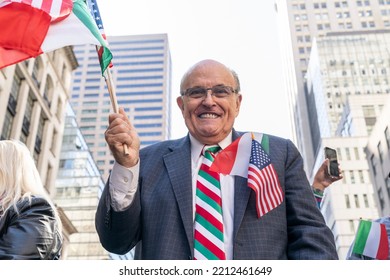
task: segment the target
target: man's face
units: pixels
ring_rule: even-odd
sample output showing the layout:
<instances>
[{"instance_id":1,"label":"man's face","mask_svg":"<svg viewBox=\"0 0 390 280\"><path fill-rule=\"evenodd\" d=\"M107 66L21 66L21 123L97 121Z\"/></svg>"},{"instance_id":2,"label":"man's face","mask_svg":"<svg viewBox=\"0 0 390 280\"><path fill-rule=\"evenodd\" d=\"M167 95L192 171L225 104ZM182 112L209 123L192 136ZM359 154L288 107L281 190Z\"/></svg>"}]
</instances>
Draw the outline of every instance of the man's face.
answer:
<instances>
[{"instance_id":1,"label":"man's face","mask_svg":"<svg viewBox=\"0 0 390 280\"><path fill-rule=\"evenodd\" d=\"M233 126L235 118L238 116L242 97L241 94L233 93L225 97L211 96L212 91L208 90L207 95L203 98L192 98L185 95L177 98L177 103L181 110L187 127L192 136L204 144L216 144L226 138ZM205 61L196 65L183 81L181 90L186 91L187 89L196 87L211 88L217 85L229 86L235 90L237 85L230 70L220 63L213 61Z\"/></svg>"}]
</instances>

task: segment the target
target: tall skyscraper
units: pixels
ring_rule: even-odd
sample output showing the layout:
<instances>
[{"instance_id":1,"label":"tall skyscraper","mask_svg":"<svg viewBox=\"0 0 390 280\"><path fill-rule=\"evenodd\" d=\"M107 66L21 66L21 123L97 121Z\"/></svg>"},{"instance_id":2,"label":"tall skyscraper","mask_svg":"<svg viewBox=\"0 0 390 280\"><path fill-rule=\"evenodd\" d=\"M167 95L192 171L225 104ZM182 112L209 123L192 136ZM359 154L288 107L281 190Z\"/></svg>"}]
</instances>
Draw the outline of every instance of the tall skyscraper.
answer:
<instances>
[{"instance_id":1,"label":"tall skyscraper","mask_svg":"<svg viewBox=\"0 0 390 280\"><path fill-rule=\"evenodd\" d=\"M382 0L348 1L312 0L275 0L276 6L279 16L279 21L281 33L281 37L286 43L282 45L283 51L284 70L286 86L288 93L293 122L292 126L295 132L295 141L304 158L306 171L310 177L316 156L319 151L312 137L316 132L311 131L311 127L309 122L307 94L305 87L306 75L313 39L323 37L330 32L338 32L359 30L361 31L383 29L390 29L390 2Z\"/></svg>"},{"instance_id":2,"label":"tall skyscraper","mask_svg":"<svg viewBox=\"0 0 390 280\"><path fill-rule=\"evenodd\" d=\"M152 34L148 35L116 36L107 38L109 45L114 57L112 61L114 65L111 69L116 91L119 106L124 108L140 137L142 147L170 138L171 104L171 60L167 34ZM74 73L73 78L71 102L77 117L77 121L102 175L105 181L108 177L114 161L104 138L104 133L108 125L108 116L113 110L106 84L101 74L95 46L75 46L75 53L80 65Z\"/></svg>"}]
</instances>

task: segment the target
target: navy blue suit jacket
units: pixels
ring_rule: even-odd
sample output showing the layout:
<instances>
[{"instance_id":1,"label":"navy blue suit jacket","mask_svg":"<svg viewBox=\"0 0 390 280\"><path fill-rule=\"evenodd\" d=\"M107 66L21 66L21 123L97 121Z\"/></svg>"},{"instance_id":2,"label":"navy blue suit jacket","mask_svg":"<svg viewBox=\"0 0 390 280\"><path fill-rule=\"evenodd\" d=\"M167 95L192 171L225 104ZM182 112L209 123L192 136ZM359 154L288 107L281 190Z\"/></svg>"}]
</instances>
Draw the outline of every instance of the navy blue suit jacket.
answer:
<instances>
[{"instance_id":1,"label":"navy blue suit jacket","mask_svg":"<svg viewBox=\"0 0 390 280\"><path fill-rule=\"evenodd\" d=\"M176 140L165 141L145 148L140 151L140 170L139 185L134 200L128 208L120 212L114 211L111 206L107 183L100 199L96 215L96 227L103 247L116 254L124 254L137 245L135 259L192 259L194 242L193 231L193 206L191 172L191 153L189 136ZM317 206L309 183L303 169L303 161L298 151L291 141L273 136L269 136L270 157L278 175L285 197L282 204L258 219L256 212L255 194L247 185L247 179L235 175L233 259L337 259L333 235L327 226ZM241 134L233 131L233 141Z\"/></svg>"}]
</instances>

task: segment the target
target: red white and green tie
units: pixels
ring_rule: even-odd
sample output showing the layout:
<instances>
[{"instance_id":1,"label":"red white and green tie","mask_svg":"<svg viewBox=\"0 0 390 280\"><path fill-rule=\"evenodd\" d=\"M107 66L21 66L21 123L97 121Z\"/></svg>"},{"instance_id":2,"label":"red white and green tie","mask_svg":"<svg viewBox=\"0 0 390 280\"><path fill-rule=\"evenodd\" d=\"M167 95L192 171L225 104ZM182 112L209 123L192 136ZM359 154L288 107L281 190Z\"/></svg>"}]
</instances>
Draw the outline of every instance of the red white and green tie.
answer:
<instances>
[{"instance_id":1,"label":"red white and green tie","mask_svg":"<svg viewBox=\"0 0 390 280\"><path fill-rule=\"evenodd\" d=\"M194 247L194 259L199 260L226 260L226 255L224 249L224 233L222 209L221 192L219 173L208 170L214 159L214 154L221 148L218 146L204 147L202 152L203 158L198 175L196 190L195 207L195 215L194 236L195 240Z\"/></svg>"}]
</instances>

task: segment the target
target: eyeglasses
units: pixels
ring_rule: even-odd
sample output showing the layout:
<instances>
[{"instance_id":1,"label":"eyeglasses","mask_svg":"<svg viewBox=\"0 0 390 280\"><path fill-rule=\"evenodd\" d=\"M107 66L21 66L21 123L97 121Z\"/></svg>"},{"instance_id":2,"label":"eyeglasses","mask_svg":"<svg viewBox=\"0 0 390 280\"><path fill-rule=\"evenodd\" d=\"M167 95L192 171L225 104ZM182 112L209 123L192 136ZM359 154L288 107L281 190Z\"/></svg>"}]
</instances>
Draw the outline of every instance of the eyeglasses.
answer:
<instances>
[{"instance_id":1,"label":"eyeglasses","mask_svg":"<svg viewBox=\"0 0 390 280\"><path fill-rule=\"evenodd\" d=\"M236 92L238 91L229 86L221 85L217 85L210 88L198 87L189 88L185 90L185 91L181 93L182 97L184 95L192 99L201 99L199 98L205 99L207 96L208 91L211 90L211 96L213 96L217 98L226 98L230 96L234 93L238 93Z\"/></svg>"}]
</instances>

